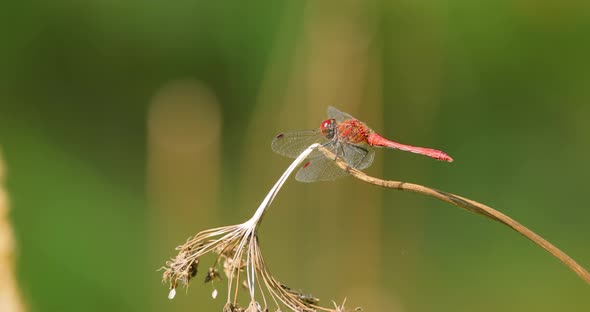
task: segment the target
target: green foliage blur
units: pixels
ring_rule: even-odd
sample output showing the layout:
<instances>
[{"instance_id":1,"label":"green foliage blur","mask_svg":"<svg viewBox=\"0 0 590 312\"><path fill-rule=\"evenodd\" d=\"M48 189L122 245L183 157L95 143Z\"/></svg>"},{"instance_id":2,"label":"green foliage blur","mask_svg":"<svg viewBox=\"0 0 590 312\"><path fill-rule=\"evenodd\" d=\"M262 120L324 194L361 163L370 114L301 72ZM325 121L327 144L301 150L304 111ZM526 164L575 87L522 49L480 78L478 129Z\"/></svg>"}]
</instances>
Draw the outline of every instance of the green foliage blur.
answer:
<instances>
[{"instance_id":1,"label":"green foliage blur","mask_svg":"<svg viewBox=\"0 0 590 312\"><path fill-rule=\"evenodd\" d=\"M403 143L442 149L456 159L450 164L399 151L379 150L369 174L388 179L419 183L483 202L511 216L564 250L586 268L590 268L590 211L586 194L590 177L590 2L579 1L252 1L53 1L4 2L0 34L0 146L7 173L7 186L18 245L17 276L29 311L222 311L225 284L203 285L201 271L187 293L180 289L176 299L169 301L158 270L176 252L173 248L201 230L245 221L290 161L272 153L269 143L278 132L318 127L329 104L358 117L383 135ZM327 307L346 298L349 307L363 306L366 311L590 311L589 287L561 263L523 237L498 224L428 198L378 188L347 178L333 182L306 184L289 181L264 220L260 235L267 262L279 280L320 298ZM220 288L220 297L211 299L213 287Z\"/></svg>"}]
</instances>

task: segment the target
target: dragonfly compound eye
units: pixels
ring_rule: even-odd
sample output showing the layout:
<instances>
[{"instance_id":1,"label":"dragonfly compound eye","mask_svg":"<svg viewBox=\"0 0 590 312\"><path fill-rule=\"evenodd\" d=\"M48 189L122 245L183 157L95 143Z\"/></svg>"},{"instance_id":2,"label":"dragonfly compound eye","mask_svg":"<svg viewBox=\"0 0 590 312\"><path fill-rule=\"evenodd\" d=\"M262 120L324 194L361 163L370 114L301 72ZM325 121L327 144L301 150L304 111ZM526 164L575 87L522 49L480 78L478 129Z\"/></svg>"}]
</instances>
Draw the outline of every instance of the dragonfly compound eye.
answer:
<instances>
[{"instance_id":1,"label":"dragonfly compound eye","mask_svg":"<svg viewBox=\"0 0 590 312\"><path fill-rule=\"evenodd\" d=\"M327 139L331 139L333 138L335 133L334 134L335 120L333 119L329 119L324 121L323 121L320 127L321 132Z\"/></svg>"}]
</instances>

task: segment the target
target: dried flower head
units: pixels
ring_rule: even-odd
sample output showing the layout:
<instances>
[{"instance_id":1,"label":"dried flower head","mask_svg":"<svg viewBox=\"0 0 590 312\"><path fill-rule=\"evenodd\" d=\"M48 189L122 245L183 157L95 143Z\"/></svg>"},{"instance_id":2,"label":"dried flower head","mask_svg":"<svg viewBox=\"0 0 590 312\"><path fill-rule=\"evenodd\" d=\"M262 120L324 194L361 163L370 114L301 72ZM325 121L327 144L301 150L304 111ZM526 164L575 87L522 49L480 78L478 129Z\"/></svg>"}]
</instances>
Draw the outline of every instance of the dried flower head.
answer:
<instances>
[{"instance_id":1,"label":"dried flower head","mask_svg":"<svg viewBox=\"0 0 590 312\"><path fill-rule=\"evenodd\" d=\"M205 282L215 282L223 280L219 272L220 267L227 279L228 287L227 301L223 308L223 312L265 312L270 311L272 306L274 311L282 311L280 307L286 307L292 311L301 312L324 311L342 312L346 311L343 304L339 306L334 304L335 308L327 308L319 305L319 299L310 294L295 290L276 280L270 272L263 258L258 239L257 230L266 209L272 202L277 193L294 169L319 145L313 144L299 155L275 184L254 214L252 218L241 224L228 226L202 231L182 245L176 248L179 252L177 256L166 262L163 275L163 282L169 282L170 288L169 299L174 298L177 286L181 284L187 287L192 279L197 275L200 258L206 254L212 253L217 255L213 264L207 271ZM249 304L245 307L239 306L241 284L248 290ZM213 292L213 297L217 296L216 288Z\"/></svg>"}]
</instances>

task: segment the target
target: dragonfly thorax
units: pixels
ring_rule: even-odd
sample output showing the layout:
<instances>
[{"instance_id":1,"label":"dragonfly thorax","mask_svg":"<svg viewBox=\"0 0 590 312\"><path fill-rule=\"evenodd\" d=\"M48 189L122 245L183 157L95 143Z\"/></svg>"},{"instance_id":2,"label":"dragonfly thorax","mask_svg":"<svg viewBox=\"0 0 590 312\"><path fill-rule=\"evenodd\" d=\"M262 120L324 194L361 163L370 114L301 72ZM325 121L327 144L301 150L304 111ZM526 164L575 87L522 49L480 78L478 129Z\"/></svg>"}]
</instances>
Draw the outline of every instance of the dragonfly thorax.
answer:
<instances>
[{"instance_id":1,"label":"dragonfly thorax","mask_svg":"<svg viewBox=\"0 0 590 312\"><path fill-rule=\"evenodd\" d=\"M333 139L335 134L336 124L336 123L335 119L327 119L322 122L320 126L320 130L322 134L323 135L328 139Z\"/></svg>"}]
</instances>

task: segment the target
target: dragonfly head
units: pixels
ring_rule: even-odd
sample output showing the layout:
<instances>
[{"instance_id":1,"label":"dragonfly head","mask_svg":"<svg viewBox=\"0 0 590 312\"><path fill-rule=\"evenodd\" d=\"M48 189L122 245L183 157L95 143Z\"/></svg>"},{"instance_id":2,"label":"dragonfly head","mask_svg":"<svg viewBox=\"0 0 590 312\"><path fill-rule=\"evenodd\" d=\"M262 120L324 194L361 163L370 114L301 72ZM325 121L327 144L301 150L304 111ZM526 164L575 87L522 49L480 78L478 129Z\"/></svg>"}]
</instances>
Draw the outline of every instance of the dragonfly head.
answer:
<instances>
[{"instance_id":1,"label":"dragonfly head","mask_svg":"<svg viewBox=\"0 0 590 312\"><path fill-rule=\"evenodd\" d=\"M324 135L327 139L331 139L334 137L335 133L336 122L335 119L327 119L322 122L320 128L322 135Z\"/></svg>"}]
</instances>

